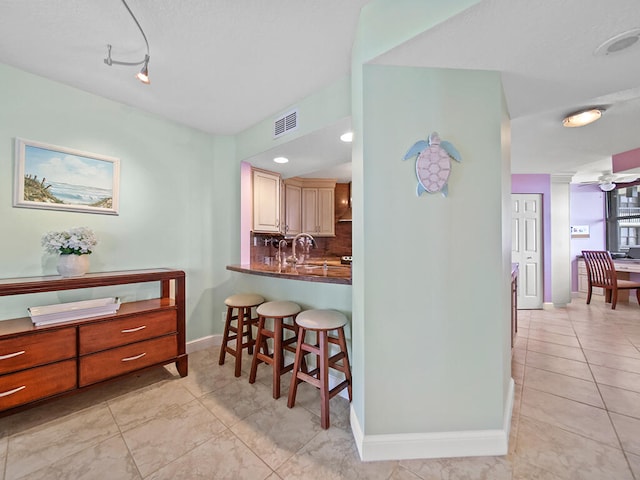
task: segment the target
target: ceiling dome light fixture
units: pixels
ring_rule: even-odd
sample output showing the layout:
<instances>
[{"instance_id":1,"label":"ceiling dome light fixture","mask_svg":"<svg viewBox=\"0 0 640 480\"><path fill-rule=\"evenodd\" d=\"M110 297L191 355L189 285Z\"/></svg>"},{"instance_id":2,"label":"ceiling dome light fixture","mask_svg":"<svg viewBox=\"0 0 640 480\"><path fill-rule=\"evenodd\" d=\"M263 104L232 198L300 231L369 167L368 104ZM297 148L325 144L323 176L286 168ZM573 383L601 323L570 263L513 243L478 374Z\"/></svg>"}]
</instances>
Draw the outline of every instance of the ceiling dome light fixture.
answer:
<instances>
[{"instance_id":1,"label":"ceiling dome light fixture","mask_svg":"<svg viewBox=\"0 0 640 480\"><path fill-rule=\"evenodd\" d=\"M604 56L622 51L638 43L640 39L640 28L636 28L614 36L604 42L594 50L594 55L599 56Z\"/></svg>"},{"instance_id":2,"label":"ceiling dome light fixture","mask_svg":"<svg viewBox=\"0 0 640 480\"><path fill-rule=\"evenodd\" d=\"M340 140L346 143L349 143L353 141L353 132L351 131L343 133L340 137Z\"/></svg>"},{"instance_id":3,"label":"ceiling dome light fixture","mask_svg":"<svg viewBox=\"0 0 640 480\"><path fill-rule=\"evenodd\" d=\"M146 45L146 53L144 59L138 62L128 62L113 60L111 54L112 45L107 45L108 51L107 58L104 59L104 63L109 66L116 65L134 66L143 65L140 71L136 76L143 84L150 84L150 81L148 71L148 65L150 57L149 54L149 45L145 33L131 10L125 0L121 0L127 10L136 24L141 33Z\"/></svg>"},{"instance_id":4,"label":"ceiling dome light fixture","mask_svg":"<svg viewBox=\"0 0 640 480\"><path fill-rule=\"evenodd\" d=\"M592 107L568 114L563 120L563 127L581 127L587 125L596 121L600 119L606 108L600 107Z\"/></svg>"},{"instance_id":5,"label":"ceiling dome light fixture","mask_svg":"<svg viewBox=\"0 0 640 480\"><path fill-rule=\"evenodd\" d=\"M275 162L280 164L284 164L289 162L288 158L284 157L276 157L272 160Z\"/></svg>"}]
</instances>

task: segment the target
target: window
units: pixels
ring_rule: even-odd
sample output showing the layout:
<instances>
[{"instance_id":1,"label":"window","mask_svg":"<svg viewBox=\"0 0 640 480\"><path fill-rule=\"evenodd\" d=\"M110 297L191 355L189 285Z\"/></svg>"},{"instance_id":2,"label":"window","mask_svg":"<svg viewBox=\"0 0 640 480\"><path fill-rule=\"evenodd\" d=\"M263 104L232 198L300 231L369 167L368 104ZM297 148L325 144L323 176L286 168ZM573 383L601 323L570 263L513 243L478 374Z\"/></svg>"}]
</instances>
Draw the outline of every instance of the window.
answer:
<instances>
[{"instance_id":1,"label":"window","mask_svg":"<svg viewBox=\"0 0 640 480\"><path fill-rule=\"evenodd\" d=\"M607 193L607 250L614 252L626 252L632 246L636 246L640 245L640 197L639 195L640 185L628 185L628 186L617 188Z\"/></svg>"}]
</instances>

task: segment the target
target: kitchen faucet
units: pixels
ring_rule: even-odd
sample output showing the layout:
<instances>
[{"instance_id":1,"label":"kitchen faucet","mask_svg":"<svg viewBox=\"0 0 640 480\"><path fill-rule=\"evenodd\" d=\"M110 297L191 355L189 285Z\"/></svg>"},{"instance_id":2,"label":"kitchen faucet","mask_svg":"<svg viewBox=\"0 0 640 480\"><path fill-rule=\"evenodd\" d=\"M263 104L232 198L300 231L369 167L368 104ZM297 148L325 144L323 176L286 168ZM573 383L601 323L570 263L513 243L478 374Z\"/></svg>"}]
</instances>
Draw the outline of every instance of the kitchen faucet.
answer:
<instances>
[{"instance_id":1,"label":"kitchen faucet","mask_svg":"<svg viewBox=\"0 0 640 480\"><path fill-rule=\"evenodd\" d=\"M298 258L296 255L296 243L304 237L308 238L303 244L301 241L301 246L307 246L307 253L308 251L308 244L310 243L315 246L316 244L315 239L310 234L306 233L300 233L295 236L292 241L292 255L289 261L295 266L298 262Z\"/></svg>"},{"instance_id":2,"label":"kitchen faucet","mask_svg":"<svg viewBox=\"0 0 640 480\"><path fill-rule=\"evenodd\" d=\"M278 242L278 250L277 257L278 265L281 266L285 263L285 255L283 255L282 248L286 248L287 246L287 241L283 239Z\"/></svg>"}]
</instances>

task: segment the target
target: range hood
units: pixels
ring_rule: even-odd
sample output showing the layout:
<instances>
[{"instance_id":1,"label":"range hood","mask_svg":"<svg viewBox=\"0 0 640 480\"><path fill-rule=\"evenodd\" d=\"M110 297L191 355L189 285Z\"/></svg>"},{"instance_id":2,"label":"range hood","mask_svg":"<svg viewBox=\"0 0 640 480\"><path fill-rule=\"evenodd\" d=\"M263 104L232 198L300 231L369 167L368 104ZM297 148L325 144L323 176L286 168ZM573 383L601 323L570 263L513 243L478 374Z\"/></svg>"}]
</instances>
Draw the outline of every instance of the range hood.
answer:
<instances>
[{"instance_id":1,"label":"range hood","mask_svg":"<svg viewBox=\"0 0 640 480\"><path fill-rule=\"evenodd\" d=\"M346 211L338 220L340 222L351 222L352 220L352 210L350 206L349 207Z\"/></svg>"},{"instance_id":2,"label":"range hood","mask_svg":"<svg viewBox=\"0 0 640 480\"><path fill-rule=\"evenodd\" d=\"M343 198L337 198L337 202L342 205L347 205L346 209L338 218L338 222L352 222L352 210L351 206L352 202L351 193L351 183L349 183L346 192L346 198L343 193Z\"/></svg>"}]
</instances>

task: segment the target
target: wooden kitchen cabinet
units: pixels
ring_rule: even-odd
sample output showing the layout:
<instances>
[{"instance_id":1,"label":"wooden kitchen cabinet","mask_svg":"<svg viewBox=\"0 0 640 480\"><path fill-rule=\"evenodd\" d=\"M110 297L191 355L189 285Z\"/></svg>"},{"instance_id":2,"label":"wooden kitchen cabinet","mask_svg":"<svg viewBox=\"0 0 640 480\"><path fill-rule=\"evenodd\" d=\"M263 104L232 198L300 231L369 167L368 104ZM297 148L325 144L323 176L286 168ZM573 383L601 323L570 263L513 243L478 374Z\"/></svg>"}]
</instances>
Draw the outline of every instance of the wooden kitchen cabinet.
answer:
<instances>
[{"instance_id":1,"label":"wooden kitchen cabinet","mask_svg":"<svg viewBox=\"0 0 640 480\"><path fill-rule=\"evenodd\" d=\"M252 169L253 218L253 232L258 233L280 233L281 229L280 218L281 220L281 179L280 175L276 173L258 169Z\"/></svg>"},{"instance_id":2,"label":"wooden kitchen cabinet","mask_svg":"<svg viewBox=\"0 0 640 480\"><path fill-rule=\"evenodd\" d=\"M188 357L186 353L185 314L185 275L184 271L165 269L94 273L79 277L66 278L57 276L32 277L0 280L0 296L4 296L151 282L160 282L159 298L123 303L116 314L35 327L29 317L0 321L0 416L46 399L83 390L88 386L146 368L175 362L179 375L186 376L188 372Z\"/></svg>"},{"instance_id":3,"label":"wooden kitchen cabinet","mask_svg":"<svg viewBox=\"0 0 640 480\"><path fill-rule=\"evenodd\" d=\"M335 180L329 180L315 179L311 182L306 182L302 189L302 228L304 232L320 237L335 236Z\"/></svg>"},{"instance_id":4,"label":"wooden kitchen cabinet","mask_svg":"<svg viewBox=\"0 0 640 480\"><path fill-rule=\"evenodd\" d=\"M285 221L283 231L282 233L286 236L294 236L302 232L302 182L294 179L284 181L285 200L284 198L284 213Z\"/></svg>"},{"instance_id":5,"label":"wooden kitchen cabinet","mask_svg":"<svg viewBox=\"0 0 640 480\"><path fill-rule=\"evenodd\" d=\"M302 188L302 207L303 231L316 236L335 236L334 193L334 188Z\"/></svg>"},{"instance_id":6,"label":"wooden kitchen cabinet","mask_svg":"<svg viewBox=\"0 0 640 480\"><path fill-rule=\"evenodd\" d=\"M285 221L282 232L286 236L291 237L304 232L318 237L335 236L335 179L323 179L294 177L284 180L285 201L284 215Z\"/></svg>"}]
</instances>

